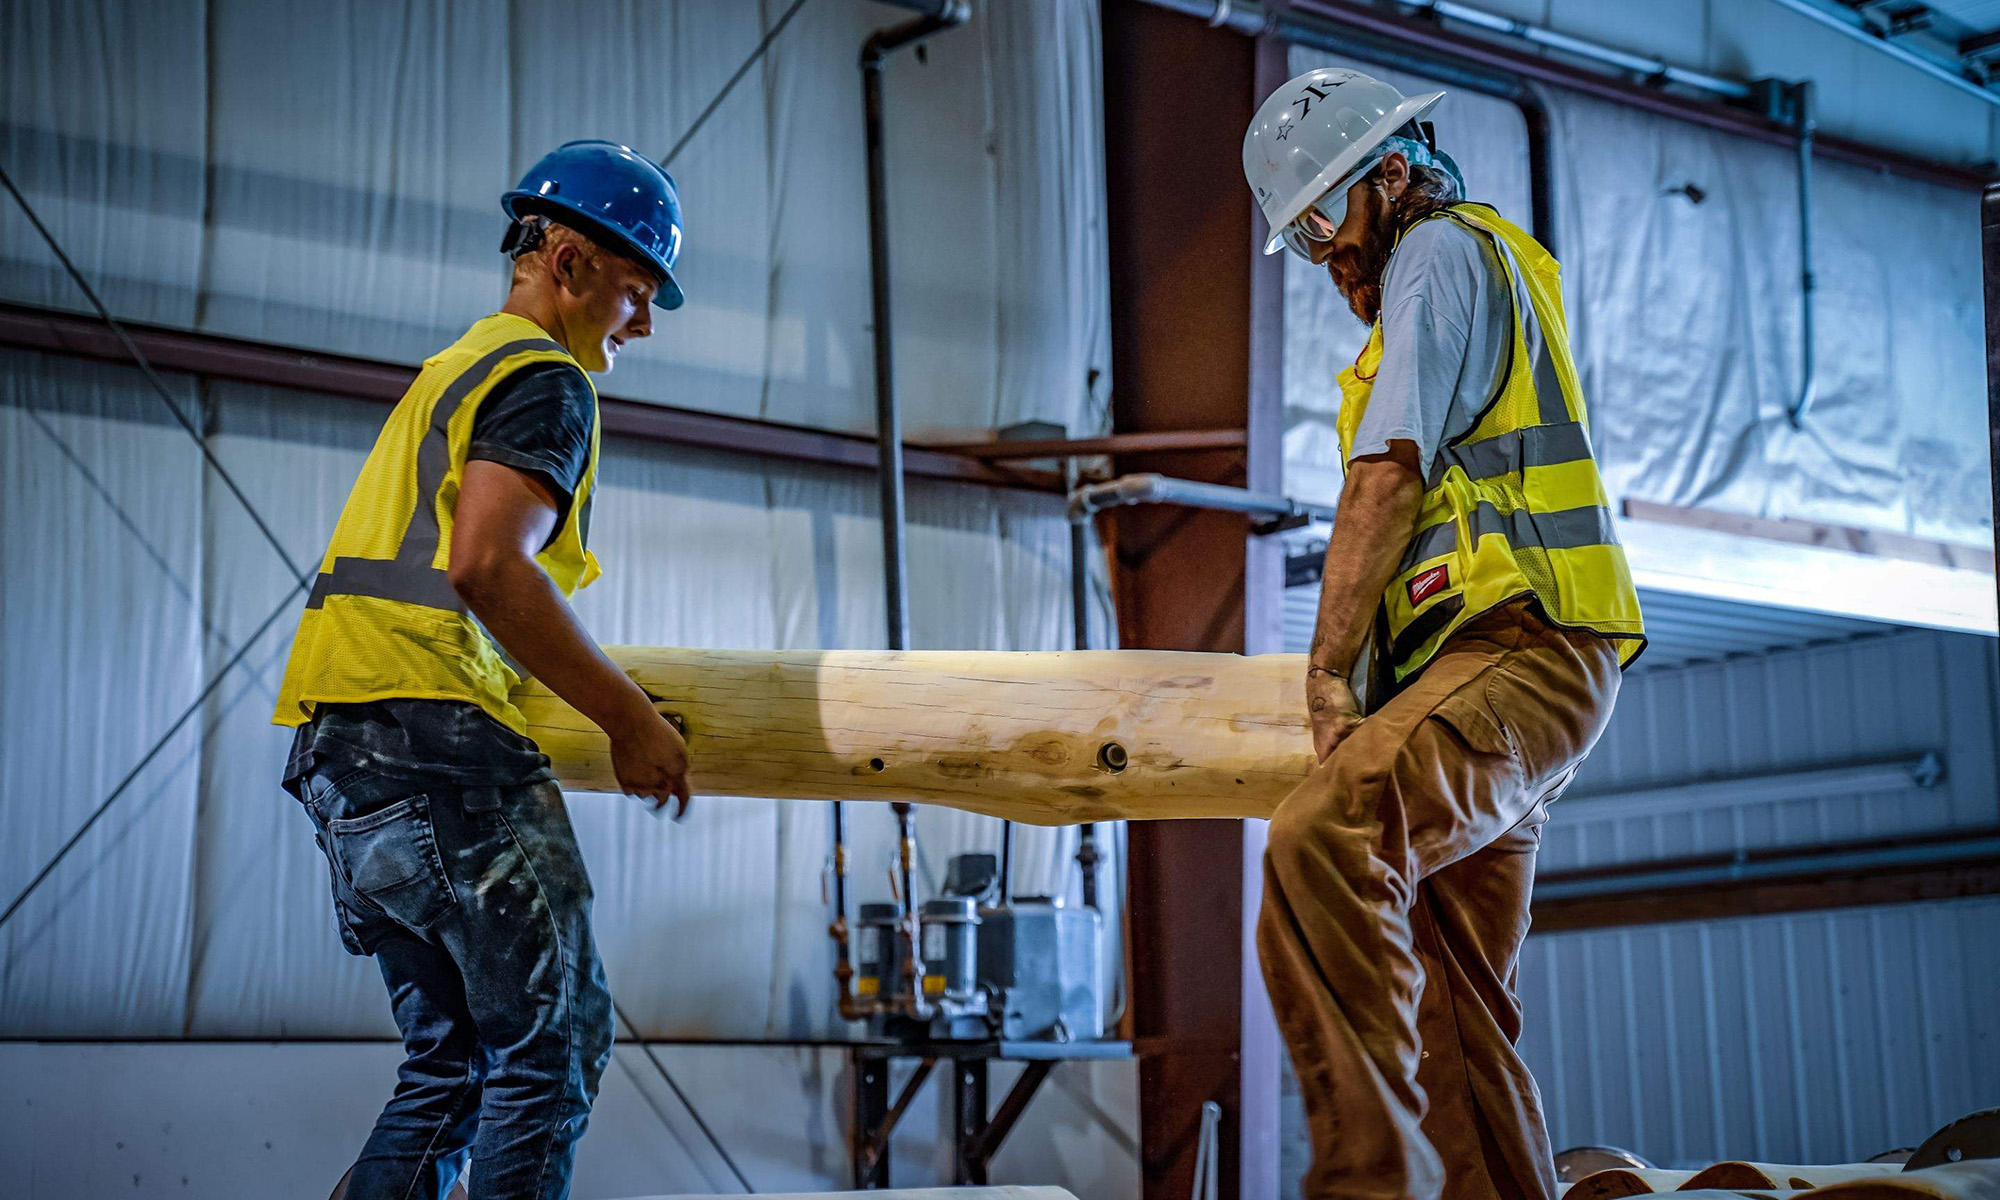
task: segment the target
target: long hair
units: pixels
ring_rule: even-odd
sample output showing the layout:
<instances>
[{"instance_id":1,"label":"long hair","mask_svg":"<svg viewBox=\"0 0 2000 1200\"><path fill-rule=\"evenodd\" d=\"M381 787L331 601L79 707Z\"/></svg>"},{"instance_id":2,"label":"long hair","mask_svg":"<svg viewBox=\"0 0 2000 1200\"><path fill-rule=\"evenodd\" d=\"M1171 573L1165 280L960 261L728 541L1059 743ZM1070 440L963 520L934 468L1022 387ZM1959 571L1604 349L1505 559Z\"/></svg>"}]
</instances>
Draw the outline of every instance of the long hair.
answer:
<instances>
[{"instance_id":1,"label":"long hair","mask_svg":"<svg viewBox=\"0 0 2000 1200\"><path fill-rule=\"evenodd\" d=\"M1433 166L1412 164L1409 168L1409 179L1404 192L1395 207L1395 231L1398 238L1419 222L1464 199L1458 192L1456 182L1441 169Z\"/></svg>"}]
</instances>

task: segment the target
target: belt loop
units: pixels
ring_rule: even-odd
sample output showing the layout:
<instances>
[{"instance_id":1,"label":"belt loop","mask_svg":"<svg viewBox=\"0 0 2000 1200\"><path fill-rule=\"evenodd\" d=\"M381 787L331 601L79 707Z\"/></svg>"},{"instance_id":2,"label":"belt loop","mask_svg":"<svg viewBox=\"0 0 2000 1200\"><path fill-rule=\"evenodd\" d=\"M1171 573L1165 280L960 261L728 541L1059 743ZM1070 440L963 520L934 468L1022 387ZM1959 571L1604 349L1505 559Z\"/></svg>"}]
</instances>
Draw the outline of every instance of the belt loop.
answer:
<instances>
[{"instance_id":1,"label":"belt loop","mask_svg":"<svg viewBox=\"0 0 2000 1200\"><path fill-rule=\"evenodd\" d=\"M479 813L497 811L501 806L501 789L497 787L474 787L461 790L461 801L463 810L468 813Z\"/></svg>"}]
</instances>

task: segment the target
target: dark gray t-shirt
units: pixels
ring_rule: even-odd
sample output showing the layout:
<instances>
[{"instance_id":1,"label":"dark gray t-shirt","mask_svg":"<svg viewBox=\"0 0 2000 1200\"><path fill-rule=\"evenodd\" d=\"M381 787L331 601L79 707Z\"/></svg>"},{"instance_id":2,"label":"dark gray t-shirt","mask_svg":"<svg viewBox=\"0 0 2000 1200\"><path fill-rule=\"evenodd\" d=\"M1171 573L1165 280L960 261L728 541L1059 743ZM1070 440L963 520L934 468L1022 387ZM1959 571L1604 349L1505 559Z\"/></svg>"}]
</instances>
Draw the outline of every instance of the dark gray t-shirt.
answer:
<instances>
[{"instance_id":1,"label":"dark gray t-shirt","mask_svg":"<svg viewBox=\"0 0 2000 1200\"><path fill-rule=\"evenodd\" d=\"M474 704L443 700L390 699L360 704L322 704L296 734L283 781L290 790L307 774L366 769L423 786L494 787L527 785L552 780L548 760L531 740L514 733ZM590 385L578 369L566 363L539 363L516 371L494 387L475 416L468 457L535 473L558 497L558 529L587 468L595 408ZM589 502L586 498L581 532L588 537Z\"/></svg>"}]
</instances>

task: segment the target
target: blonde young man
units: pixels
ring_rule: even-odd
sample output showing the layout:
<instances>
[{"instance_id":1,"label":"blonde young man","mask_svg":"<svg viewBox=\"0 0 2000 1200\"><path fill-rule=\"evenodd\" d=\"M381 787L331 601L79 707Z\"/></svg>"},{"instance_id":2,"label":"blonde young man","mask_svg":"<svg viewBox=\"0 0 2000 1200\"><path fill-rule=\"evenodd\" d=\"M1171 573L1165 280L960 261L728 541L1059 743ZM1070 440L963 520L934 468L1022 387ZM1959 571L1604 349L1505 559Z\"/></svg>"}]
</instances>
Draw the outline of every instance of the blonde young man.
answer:
<instances>
[{"instance_id":1,"label":"blonde young man","mask_svg":"<svg viewBox=\"0 0 2000 1200\"><path fill-rule=\"evenodd\" d=\"M304 804L329 866L338 930L349 952L376 957L408 1055L395 1088L345 1184L347 1200L444 1197L471 1161L472 1200L561 1200L613 1038L611 1002L590 926L591 889L559 789L508 693L530 673L605 730L623 790L684 811L689 797L686 746L642 690L606 659L569 608L568 597L600 574L587 544L599 446L596 394L586 372L607 372L625 343L651 334L651 306L679 308L680 203L672 179L650 161L613 142L571 142L542 159L501 203L513 222L503 248L515 261L507 302L430 360L390 415L343 510L298 628L274 721L298 729L283 784Z\"/></svg>"},{"instance_id":2,"label":"blonde young man","mask_svg":"<svg viewBox=\"0 0 2000 1200\"><path fill-rule=\"evenodd\" d=\"M1421 122L1443 93L1412 97L1356 71L1320 70L1292 79L1263 104L1244 140L1244 171L1273 229L1266 253L1285 247L1325 269L1371 334L1355 365L1342 374L1338 427L1347 474L1328 548L1306 690L1319 768L1278 810L1271 825L1258 941L1265 979L1305 1097L1314 1155L1303 1193L1313 1200L1554 1200L1556 1184L1538 1092L1514 1045L1522 1028L1514 974L1528 922L1534 860L1547 809L1606 725L1624 666L1644 645L1640 611L1591 451L1586 412L1567 341L1557 264L1537 242L1490 207L1465 201L1459 171ZM1366 717L1351 678L1367 646L1374 680Z\"/></svg>"}]
</instances>

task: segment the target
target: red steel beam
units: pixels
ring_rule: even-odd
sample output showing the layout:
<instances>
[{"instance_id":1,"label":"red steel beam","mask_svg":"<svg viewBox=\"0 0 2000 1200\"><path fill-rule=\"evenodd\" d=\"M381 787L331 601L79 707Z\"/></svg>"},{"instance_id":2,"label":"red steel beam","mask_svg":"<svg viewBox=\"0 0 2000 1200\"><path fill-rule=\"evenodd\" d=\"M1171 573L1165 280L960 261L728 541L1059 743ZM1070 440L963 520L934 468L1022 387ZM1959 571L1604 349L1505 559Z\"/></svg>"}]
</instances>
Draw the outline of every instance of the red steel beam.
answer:
<instances>
[{"instance_id":1,"label":"red steel beam","mask_svg":"<svg viewBox=\"0 0 2000 1200\"><path fill-rule=\"evenodd\" d=\"M1019 439L953 443L925 443L930 450L962 455L986 461L994 461L1152 453L1181 453L1210 450L1240 450L1246 446L1246 433L1242 428L1118 433L1100 437L1084 438Z\"/></svg>"},{"instance_id":2,"label":"red steel beam","mask_svg":"<svg viewBox=\"0 0 2000 1200\"><path fill-rule=\"evenodd\" d=\"M1240 138L1255 109L1262 57L1283 52L1274 39L1246 39L1134 0L1108 0L1102 5L1109 268L1115 427L1120 437L1168 439L1242 430L1241 448L1119 453L1118 472L1152 471L1236 486L1271 479L1277 447L1273 340L1256 336L1281 288L1276 261L1252 252L1259 219L1240 172ZM1260 822L1209 820L1133 823L1128 832L1132 1035L1151 1050L1140 1061L1141 1189L1146 1200L1182 1200L1192 1193L1203 1103L1222 1107L1217 1175L1223 1200L1276 1200L1279 1050L1249 934L1259 877ZM1100 516L1112 562L1120 642L1124 647L1240 652L1257 647L1258 607L1249 579L1258 556L1242 514L1149 506L1119 509Z\"/></svg>"},{"instance_id":3,"label":"red steel beam","mask_svg":"<svg viewBox=\"0 0 2000 1200\"><path fill-rule=\"evenodd\" d=\"M1654 889L1601 896L1583 896L1532 903L1532 918L1534 934L1895 904L2000 894L2000 856L1932 865L1887 867L1695 887Z\"/></svg>"},{"instance_id":4,"label":"red steel beam","mask_svg":"<svg viewBox=\"0 0 2000 1200\"><path fill-rule=\"evenodd\" d=\"M399 399L417 374L412 366L298 349L218 335L122 322L134 341L155 367L204 376L389 403ZM605 433L675 445L873 471L878 467L875 439L865 436L605 396L599 405ZM110 329L96 317L0 302L0 345L128 364L130 357ZM973 457L943 449L906 446L905 469L912 476L1040 491L1061 491L1060 479L1050 473L991 466Z\"/></svg>"}]
</instances>

